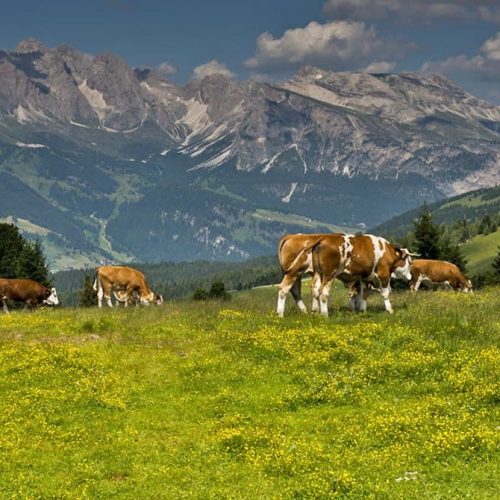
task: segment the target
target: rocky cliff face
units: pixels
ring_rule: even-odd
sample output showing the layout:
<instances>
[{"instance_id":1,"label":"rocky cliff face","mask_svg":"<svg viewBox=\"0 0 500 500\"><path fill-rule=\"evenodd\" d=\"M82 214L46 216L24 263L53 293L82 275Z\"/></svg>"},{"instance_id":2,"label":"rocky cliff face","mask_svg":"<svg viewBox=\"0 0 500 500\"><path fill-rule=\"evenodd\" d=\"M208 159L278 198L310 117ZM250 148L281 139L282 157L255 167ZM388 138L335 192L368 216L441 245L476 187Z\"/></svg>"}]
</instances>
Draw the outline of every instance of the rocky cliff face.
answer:
<instances>
[{"instance_id":1,"label":"rocky cliff face","mask_svg":"<svg viewBox=\"0 0 500 500\"><path fill-rule=\"evenodd\" d=\"M89 56L64 45L51 49L30 38L20 43L15 51L0 51L0 218L12 220L43 239L52 262L59 268L104 260L129 259L239 258L247 255L273 252L276 240L285 231L374 224L427 200L500 183L500 108L475 98L444 78L411 73L381 74L336 73L306 67L284 84L232 80L217 74L178 87L151 70L132 69L116 55Z\"/></svg>"}]
</instances>

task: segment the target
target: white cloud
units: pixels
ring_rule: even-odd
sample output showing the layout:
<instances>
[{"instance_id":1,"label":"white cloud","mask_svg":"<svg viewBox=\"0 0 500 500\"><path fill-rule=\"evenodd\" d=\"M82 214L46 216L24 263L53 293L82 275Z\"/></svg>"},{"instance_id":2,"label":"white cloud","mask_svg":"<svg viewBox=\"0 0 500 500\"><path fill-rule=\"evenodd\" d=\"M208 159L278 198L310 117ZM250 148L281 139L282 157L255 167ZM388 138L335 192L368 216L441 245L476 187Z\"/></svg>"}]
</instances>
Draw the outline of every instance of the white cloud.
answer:
<instances>
[{"instance_id":1,"label":"white cloud","mask_svg":"<svg viewBox=\"0 0 500 500\"><path fill-rule=\"evenodd\" d=\"M374 62L370 64L361 70L365 73L388 73L393 71L395 66L394 62L381 61L379 62Z\"/></svg>"},{"instance_id":2,"label":"white cloud","mask_svg":"<svg viewBox=\"0 0 500 500\"><path fill-rule=\"evenodd\" d=\"M219 74L231 78L235 76L233 72L228 69L226 65L214 59L204 64L198 66L193 70L193 74L195 78L200 79L210 75Z\"/></svg>"},{"instance_id":3,"label":"white cloud","mask_svg":"<svg viewBox=\"0 0 500 500\"><path fill-rule=\"evenodd\" d=\"M169 75L174 74L177 72L177 68L169 63L167 62L163 62L157 66L157 71L164 75Z\"/></svg>"},{"instance_id":4,"label":"white cloud","mask_svg":"<svg viewBox=\"0 0 500 500\"><path fill-rule=\"evenodd\" d=\"M394 46L379 39L374 27L367 27L364 23L347 21L336 21L324 24L311 22L303 28L288 29L281 38L275 38L269 33L263 33L257 38L256 51L253 57L245 61L245 66L252 70L274 72L286 69L290 69L303 65L313 65L335 70L358 69L370 63L373 59L395 54Z\"/></svg>"},{"instance_id":5,"label":"white cloud","mask_svg":"<svg viewBox=\"0 0 500 500\"><path fill-rule=\"evenodd\" d=\"M493 37L485 41L480 49L481 53L472 57L469 57L463 54L441 61L424 63L421 68L421 71L442 74L448 76L453 76L459 74L467 76L472 80L479 80L500 81L500 32Z\"/></svg>"},{"instance_id":6,"label":"white cloud","mask_svg":"<svg viewBox=\"0 0 500 500\"><path fill-rule=\"evenodd\" d=\"M346 19L363 20L386 19L397 21L428 23L435 21L453 20L472 21L478 20L495 23L500 23L500 8L498 0L327 0L323 8L324 15L337 19Z\"/></svg>"}]
</instances>

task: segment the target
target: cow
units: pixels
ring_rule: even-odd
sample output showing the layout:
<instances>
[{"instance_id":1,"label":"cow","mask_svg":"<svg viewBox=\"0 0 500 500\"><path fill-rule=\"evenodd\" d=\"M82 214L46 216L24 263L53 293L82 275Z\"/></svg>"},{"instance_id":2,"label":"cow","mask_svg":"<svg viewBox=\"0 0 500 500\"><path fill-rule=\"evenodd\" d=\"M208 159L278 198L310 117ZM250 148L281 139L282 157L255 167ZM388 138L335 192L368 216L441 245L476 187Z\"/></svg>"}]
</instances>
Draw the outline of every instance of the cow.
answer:
<instances>
[{"instance_id":1,"label":"cow","mask_svg":"<svg viewBox=\"0 0 500 500\"><path fill-rule=\"evenodd\" d=\"M50 305L58 305L59 301L56 289L47 287L34 280L28 279L0 279L0 300L4 312L8 314L7 300L25 303L25 308L29 307L34 308L43 304Z\"/></svg>"},{"instance_id":2,"label":"cow","mask_svg":"<svg viewBox=\"0 0 500 500\"><path fill-rule=\"evenodd\" d=\"M346 234L333 234L325 236L317 241L312 247L313 270L320 278L314 283L313 292L320 305L320 311L324 316L328 316L328 300L331 286L335 278L339 279L350 289L350 308L359 311L366 311L366 299L368 291L375 290L380 292L384 300L384 305L387 312L393 313L393 309L389 299L391 275L409 280L411 279L410 267L413 254L406 249L396 247L383 238L367 234L350 235Z\"/></svg>"},{"instance_id":3,"label":"cow","mask_svg":"<svg viewBox=\"0 0 500 500\"><path fill-rule=\"evenodd\" d=\"M282 237L278 245L278 258L283 274L283 278L279 286L277 309L277 314L283 318L287 293L291 292L298 307L303 313L308 311L301 297L301 282L303 273L313 272L312 261L312 248L316 242L326 235L324 234L289 234ZM319 311L319 304L313 295L312 311ZM319 276L313 275L313 284Z\"/></svg>"},{"instance_id":4,"label":"cow","mask_svg":"<svg viewBox=\"0 0 500 500\"><path fill-rule=\"evenodd\" d=\"M129 304L134 304L136 307L140 301L138 294L134 291L130 297L125 290L115 289L113 293L115 299L118 304L122 304L124 307L128 307Z\"/></svg>"},{"instance_id":5,"label":"cow","mask_svg":"<svg viewBox=\"0 0 500 500\"><path fill-rule=\"evenodd\" d=\"M138 297L139 302L146 305L153 304L159 305L163 303L163 297L151 291L143 273L130 267L122 266L100 266L96 270L93 288L97 291L98 301L98 307L102 307L102 300L104 296L109 307L113 307L111 299L111 292L115 292L115 297L124 302L126 307L134 296Z\"/></svg>"},{"instance_id":6,"label":"cow","mask_svg":"<svg viewBox=\"0 0 500 500\"><path fill-rule=\"evenodd\" d=\"M472 291L472 285L471 281L465 278L456 265L446 261L423 259L416 259L412 262L411 269L410 291L417 292L420 286L423 281L429 281L433 283L445 284L454 289L464 292L468 292Z\"/></svg>"}]
</instances>

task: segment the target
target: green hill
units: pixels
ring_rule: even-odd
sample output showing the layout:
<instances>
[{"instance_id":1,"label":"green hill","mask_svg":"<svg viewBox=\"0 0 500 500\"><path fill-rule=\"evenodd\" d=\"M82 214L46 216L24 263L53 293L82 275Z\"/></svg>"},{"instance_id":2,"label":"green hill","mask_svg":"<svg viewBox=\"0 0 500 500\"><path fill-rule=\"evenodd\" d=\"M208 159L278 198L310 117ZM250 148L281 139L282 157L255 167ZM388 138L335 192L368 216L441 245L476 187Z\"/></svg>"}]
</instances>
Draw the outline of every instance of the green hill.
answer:
<instances>
[{"instance_id":1,"label":"green hill","mask_svg":"<svg viewBox=\"0 0 500 500\"><path fill-rule=\"evenodd\" d=\"M487 273L492 270L492 264L493 260L498 253L498 250L500 246L500 229L495 232L485 235L478 235L473 238L461 246L464 255L468 261L467 267L470 276Z\"/></svg>"},{"instance_id":2,"label":"green hill","mask_svg":"<svg viewBox=\"0 0 500 500\"><path fill-rule=\"evenodd\" d=\"M460 219L476 220L486 215L495 215L500 213L500 185L495 187L473 191L439 201L428 205L429 209L433 215L435 222L448 224ZM401 236L413 229L412 222L419 216L420 207L403 213L372 229L371 232L390 236Z\"/></svg>"}]
</instances>

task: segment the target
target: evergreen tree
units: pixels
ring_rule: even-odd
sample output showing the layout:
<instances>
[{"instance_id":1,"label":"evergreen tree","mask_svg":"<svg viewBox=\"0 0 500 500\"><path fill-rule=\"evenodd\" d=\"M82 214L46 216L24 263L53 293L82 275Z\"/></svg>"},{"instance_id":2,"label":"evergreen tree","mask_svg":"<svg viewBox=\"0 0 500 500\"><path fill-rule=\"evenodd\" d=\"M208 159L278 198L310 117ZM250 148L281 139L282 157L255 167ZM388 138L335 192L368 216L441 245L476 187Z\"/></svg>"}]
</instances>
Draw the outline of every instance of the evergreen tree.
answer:
<instances>
[{"instance_id":1,"label":"evergreen tree","mask_svg":"<svg viewBox=\"0 0 500 500\"><path fill-rule=\"evenodd\" d=\"M93 284L92 280L90 276L86 275L84 278L83 287L80 292L79 301L79 305L83 307L91 307L97 305L97 295L93 288Z\"/></svg>"},{"instance_id":2,"label":"evergreen tree","mask_svg":"<svg viewBox=\"0 0 500 500\"><path fill-rule=\"evenodd\" d=\"M462 243L466 242L470 237L470 228L467 219L464 217L461 221L460 225L461 229L460 233L459 242Z\"/></svg>"},{"instance_id":3,"label":"evergreen tree","mask_svg":"<svg viewBox=\"0 0 500 500\"><path fill-rule=\"evenodd\" d=\"M229 293L226 292L225 286L223 282L221 281L214 281L212 284L210 289L208 293L209 298L216 298L226 300L228 300L230 297Z\"/></svg>"},{"instance_id":4,"label":"evergreen tree","mask_svg":"<svg viewBox=\"0 0 500 500\"><path fill-rule=\"evenodd\" d=\"M424 204L418 218L414 223L414 234L417 253L421 254L421 258L428 259L440 259L440 246L439 242L440 238L439 227L434 223L432 214L430 212L427 204Z\"/></svg>"},{"instance_id":5,"label":"evergreen tree","mask_svg":"<svg viewBox=\"0 0 500 500\"><path fill-rule=\"evenodd\" d=\"M467 261L463 255L459 246L452 243L449 237L447 236L441 239L440 246L440 260L448 261L456 265L462 272L466 272L466 267Z\"/></svg>"},{"instance_id":6,"label":"evergreen tree","mask_svg":"<svg viewBox=\"0 0 500 500\"><path fill-rule=\"evenodd\" d=\"M39 241L30 242L23 238L18 229L15 225L0 223L0 277L7 278L24 278L33 279L47 286L51 285L48 274L48 267Z\"/></svg>"},{"instance_id":7,"label":"evergreen tree","mask_svg":"<svg viewBox=\"0 0 500 500\"><path fill-rule=\"evenodd\" d=\"M48 272L47 267L41 246L40 241L36 241L33 243L29 242L25 242L18 258L17 265L17 277L22 278L32 279L41 283L47 286L51 286L51 283L48 277Z\"/></svg>"}]
</instances>

